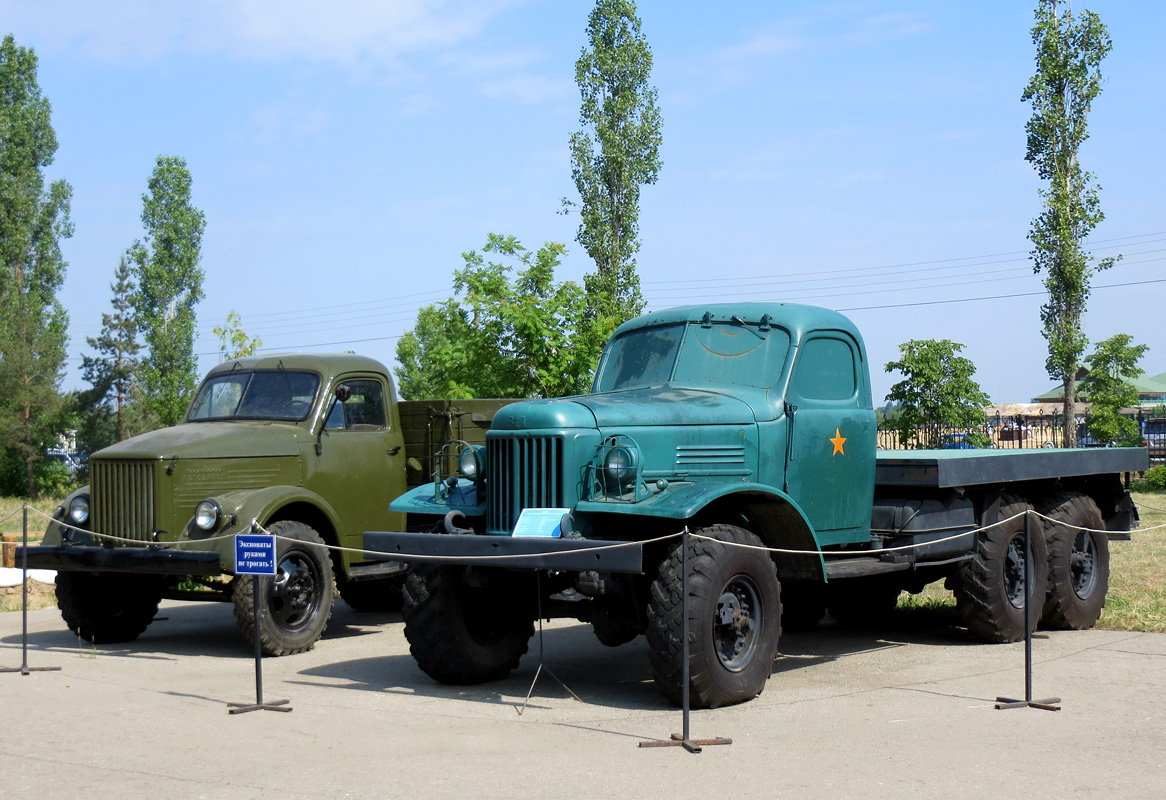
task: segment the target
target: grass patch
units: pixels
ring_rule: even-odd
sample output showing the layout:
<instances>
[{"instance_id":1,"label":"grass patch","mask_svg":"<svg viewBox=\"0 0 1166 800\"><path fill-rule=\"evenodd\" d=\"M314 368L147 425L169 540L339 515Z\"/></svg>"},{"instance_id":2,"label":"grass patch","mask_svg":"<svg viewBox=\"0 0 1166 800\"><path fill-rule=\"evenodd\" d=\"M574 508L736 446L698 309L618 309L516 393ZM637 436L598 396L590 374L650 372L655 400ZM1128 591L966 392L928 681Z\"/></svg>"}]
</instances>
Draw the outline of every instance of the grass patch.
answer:
<instances>
[{"instance_id":1,"label":"grass patch","mask_svg":"<svg viewBox=\"0 0 1166 800\"><path fill-rule=\"evenodd\" d=\"M48 522L47 517L51 517L64 498L49 498L30 502L23 498L0 497L0 533L6 536L21 535L23 526L22 507L27 503L30 507L28 514L28 530L30 541L38 541L42 538Z\"/></svg>"},{"instance_id":2,"label":"grass patch","mask_svg":"<svg viewBox=\"0 0 1166 800\"><path fill-rule=\"evenodd\" d=\"M27 503L30 507L28 515L28 532L30 545L39 543L47 526L46 516L51 516L64 498L51 498L30 502L23 498L0 497L0 533L5 537L18 537L18 543L23 531L23 517L22 508ZM29 585L28 600L30 610L55 606L56 600L53 586L32 581ZM0 587L0 612L19 611L22 607L22 587L18 585L11 587Z\"/></svg>"},{"instance_id":3,"label":"grass patch","mask_svg":"<svg viewBox=\"0 0 1166 800\"><path fill-rule=\"evenodd\" d=\"M1130 541L1110 541L1110 586L1106 604L1097 627L1105 629L1150 632L1166 632L1166 528L1152 529L1166 524L1166 494L1135 492L1133 496L1141 516L1140 528L1133 531Z\"/></svg>"},{"instance_id":4,"label":"grass patch","mask_svg":"<svg viewBox=\"0 0 1166 800\"><path fill-rule=\"evenodd\" d=\"M1134 492L1133 496L1141 515L1140 528L1132 532L1131 540L1110 540L1110 579L1106 605L1096 627L1100 629L1145 632L1166 632L1166 528L1152 529L1166 524L1166 494ZM958 619L954 595L939 582L928 585L920 595L901 595L897 609L916 618L951 623Z\"/></svg>"}]
</instances>

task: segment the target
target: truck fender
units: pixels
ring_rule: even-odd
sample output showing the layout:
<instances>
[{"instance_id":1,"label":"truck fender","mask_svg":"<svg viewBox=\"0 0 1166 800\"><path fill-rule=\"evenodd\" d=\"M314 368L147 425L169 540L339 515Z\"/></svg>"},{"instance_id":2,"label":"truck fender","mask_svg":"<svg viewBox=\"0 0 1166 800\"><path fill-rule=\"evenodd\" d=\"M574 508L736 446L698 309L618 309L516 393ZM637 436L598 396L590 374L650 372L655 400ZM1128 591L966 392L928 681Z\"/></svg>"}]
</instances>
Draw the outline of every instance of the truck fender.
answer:
<instances>
[{"instance_id":1,"label":"truck fender","mask_svg":"<svg viewBox=\"0 0 1166 800\"><path fill-rule=\"evenodd\" d=\"M766 546L788 550L808 551L806 556L789 553L773 553L781 577L826 580L824 558L818 553L823 549L813 527L797 502L785 493L765 484L751 483L708 485L674 483L658 495L634 504L599 501L580 501L574 510L579 513L618 513L622 515L639 515L680 520L692 520L709 511L711 516L718 516L717 506L734 508L746 517Z\"/></svg>"},{"instance_id":2,"label":"truck fender","mask_svg":"<svg viewBox=\"0 0 1166 800\"><path fill-rule=\"evenodd\" d=\"M455 487L444 488L445 497L438 497L433 481L418 486L393 500L389 507L391 511L420 515L432 515L444 517L451 511L458 511L466 517L480 517L486 514L486 497L478 492L478 484L463 478L459 478Z\"/></svg>"},{"instance_id":3,"label":"truck fender","mask_svg":"<svg viewBox=\"0 0 1166 800\"><path fill-rule=\"evenodd\" d=\"M249 533L251 521L256 519L262 526L282 508L292 503L302 503L313 507L326 518L332 531L339 531L339 516L327 501L315 493L299 487L289 486L274 486L255 489L239 490L206 497L220 505L225 519L235 518L233 523L221 526L218 530L208 533L196 528L193 518L188 522L182 538L191 542L238 533ZM234 544L224 545L219 540L214 549L220 552L224 572L233 573ZM329 531L318 531L328 541Z\"/></svg>"}]
</instances>

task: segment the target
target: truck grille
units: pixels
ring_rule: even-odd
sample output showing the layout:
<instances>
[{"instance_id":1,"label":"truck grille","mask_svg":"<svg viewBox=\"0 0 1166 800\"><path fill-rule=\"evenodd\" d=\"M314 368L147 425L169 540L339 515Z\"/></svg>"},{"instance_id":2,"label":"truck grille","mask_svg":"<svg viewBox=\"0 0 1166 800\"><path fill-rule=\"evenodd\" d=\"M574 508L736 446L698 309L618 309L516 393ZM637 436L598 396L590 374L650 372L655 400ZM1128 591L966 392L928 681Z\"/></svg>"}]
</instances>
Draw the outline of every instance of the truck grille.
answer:
<instances>
[{"instance_id":1,"label":"truck grille","mask_svg":"<svg viewBox=\"0 0 1166 800\"><path fill-rule=\"evenodd\" d=\"M488 531L495 533L511 533L522 509L531 508L561 507L565 505L563 487L563 440L558 437L488 437L487 442L487 459L489 474L487 525Z\"/></svg>"},{"instance_id":2,"label":"truck grille","mask_svg":"<svg viewBox=\"0 0 1166 800\"><path fill-rule=\"evenodd\" d=\"M91 494L92 528L95 532L135 541L148 542L155 525L154 463L150 462L92 461L91 466ZM113 540L102 540L105 545L124 544Z\"/></svg>"}]
</instances>

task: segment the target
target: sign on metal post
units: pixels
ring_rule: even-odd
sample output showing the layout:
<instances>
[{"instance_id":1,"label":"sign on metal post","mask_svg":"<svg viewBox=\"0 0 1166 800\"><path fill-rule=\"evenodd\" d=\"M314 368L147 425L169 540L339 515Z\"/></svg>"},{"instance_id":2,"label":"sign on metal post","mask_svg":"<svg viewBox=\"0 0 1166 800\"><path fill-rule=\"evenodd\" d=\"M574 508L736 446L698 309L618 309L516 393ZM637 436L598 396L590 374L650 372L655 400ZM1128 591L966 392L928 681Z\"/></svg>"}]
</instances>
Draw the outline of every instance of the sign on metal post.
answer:
<instances>
[{"instance_id":1,"label":"sign on metal post","mask_svg":"<svg viewBox=\"0 0 1166 800\"><path fill-rule=\"evenodd\" d=\"M249 534L236 534L235 539L236 564L235 575L272 575L276 574L275 551L275 535Z\"/></svg>"},{"instance_id":2,"label":"sign on metal post","mask_svg":"<svg viewBox=\"0 0 1166 800\"><path fill-rule=\"evenodd\" d=\"M291 711L291 707L287 706L288 700L280 700L264 703L262 689L262 674L261 670L262 656L261 609L264 604L260 584L260 576L274 576L276 572L276 544L274 534L249 533L235 535L235 575L252 575L252 603L254 611L253 634L255 650L256 700L255 704L228 703L230 715L256 710Z\"/></svg>"}]
</instances>

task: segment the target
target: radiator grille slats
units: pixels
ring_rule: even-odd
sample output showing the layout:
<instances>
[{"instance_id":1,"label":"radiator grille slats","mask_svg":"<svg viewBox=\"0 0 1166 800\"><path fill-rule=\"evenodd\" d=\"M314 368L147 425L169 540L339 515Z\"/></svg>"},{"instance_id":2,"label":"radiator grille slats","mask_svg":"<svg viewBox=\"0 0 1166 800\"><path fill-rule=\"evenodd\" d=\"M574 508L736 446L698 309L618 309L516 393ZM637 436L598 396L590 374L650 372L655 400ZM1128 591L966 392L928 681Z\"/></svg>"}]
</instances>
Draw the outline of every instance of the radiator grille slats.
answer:
<instances>
[{"instance_id":1,"label":"radiator grille slats","mask_svg":"<svg viewBox=\"0 0 1166 800\"><path fill-rule=\"evenodd\" d=\"M522 509L529 508L561 507L565 505L563 487L563 440L559 437L495 437L487 440L487 454L490 476L487 527L492 533L510 533Z\"/></svg>"},{"instance_id":2,"label":"radiator grille slats","mask_svg":"<svg viewBox=\"0 0 1166 800\"><path fill-rule=\"evenodd\" d=\"M91 507L93 531L135 541L148 542L155 525L154 463L150 462L91 461ZM121 544L106 540L106 544Z\"/></svg>"}]
</instances>

